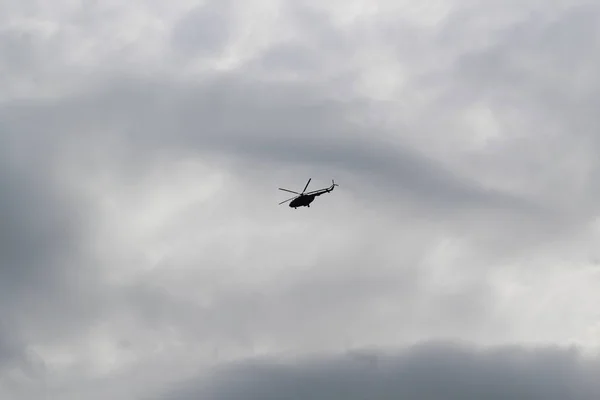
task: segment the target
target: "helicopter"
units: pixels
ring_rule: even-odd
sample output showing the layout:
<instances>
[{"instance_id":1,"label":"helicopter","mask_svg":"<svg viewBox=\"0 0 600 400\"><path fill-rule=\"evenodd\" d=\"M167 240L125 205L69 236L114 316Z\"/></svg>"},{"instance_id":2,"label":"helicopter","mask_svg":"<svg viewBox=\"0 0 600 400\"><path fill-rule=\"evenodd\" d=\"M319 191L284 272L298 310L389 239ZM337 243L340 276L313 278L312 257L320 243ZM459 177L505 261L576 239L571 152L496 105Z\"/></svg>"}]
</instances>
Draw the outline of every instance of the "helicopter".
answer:
<instances>
[{"instance_id":1,"label":"helicopter","mask_svg":"<svg viewBox=\"0 0 600 400\"><path fill-rule=\"evenodd\" d=\"M278 189L280 190L296 194L298 196L295 196L279 203L279 205L287 202L291 200L289 207L296 209L298 207L307 206L305 207L310 207L310 203L313 202L315 197L321 195L325 193L329 193L333 190L335 186L340 186L335 183L332 178L332 184L330 187L306 193L305 192L312 178L309 179L302 193L300 193L286 189L280 188Z\"/></svg>"}]
</instances>

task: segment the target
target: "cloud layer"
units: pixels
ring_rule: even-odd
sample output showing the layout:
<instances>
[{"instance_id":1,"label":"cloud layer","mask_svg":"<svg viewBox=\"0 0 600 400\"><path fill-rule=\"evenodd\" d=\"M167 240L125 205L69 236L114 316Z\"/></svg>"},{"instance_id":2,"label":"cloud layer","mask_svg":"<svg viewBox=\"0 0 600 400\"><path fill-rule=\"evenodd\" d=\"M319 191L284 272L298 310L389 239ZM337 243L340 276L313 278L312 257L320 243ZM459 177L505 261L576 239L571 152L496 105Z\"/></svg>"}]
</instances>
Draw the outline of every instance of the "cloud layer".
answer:
<instances>
[{"instance_id":1,"label":"cloud layer","mask_svg":"<svg viewBox=\"0 0 600 400\"><path fill-rule=\"evenodd\" d=\"M337 388L359 394L381 385L383 399L414 390L434 396L444 390L445 375L459 394L475 388L454 373L487 383L498 399L562 393L562 398L585 399L599 389L586 378L598 368L558 352L531 355L527 346L576 346L589 354L597 349L598 171L598 23L600 8L591 2L475 2L456 0L421 5L383 0L343 2L256 0L244 2L179 0L171 2L55 2L50 8L28 0L0 5L0 255L0 395L12 398L144 398L184 381L201 382L213 368L255 356L320 354L364 347L397 348L432 339L467 341L482 347L514 342L520 349L506 356L493 350L435 347L402 353L380 371L359 379L350 361L318 361L288 366L289 377L271 378L279 367L243 366L239 372L225 372L222 379L264 379L264 385L232 387L249 396L277 392L299 382L318 398ZM276 204L287 197L277 187L300 190L311 176L311 189L328 186L333 178L340 186L307 209L292 210ZM234 399L236 394L216 386L192 385L194 390L214 390L215 399ZM576 372L558 380L548 366ZM435 384L410 386L430 373ZM569 377L583 380L581 392L565 392L578 386ZM392 384L385 373L408 383ZM449 369L428 370L441 363Z\"/></svg>"},{"instance_id":2,"label":"cloud layer","mask_svg":"<svg viewBox=\"0 0 600 400\"><path fill-rule=\"evenodd\" d=\"M521 399L595 399L600 392L596 377L600 367L598 360L582 358L576 351L550 348L526 349L515 347L506 347L482 350L465 346L442 343L438 344L426 344L407 349L399 353L381 354L373 351L334 357L303 360L293 363L282 360L267 360L250 362L212 374L209 380L202 383L195 382L172 390L162 398L172 400L189 400L198 398L220 400L251 399L329 399L334 398L357 399L371 398L378 399L476 399L484 397L496 400Z\"/></svg>"}]
</instances>

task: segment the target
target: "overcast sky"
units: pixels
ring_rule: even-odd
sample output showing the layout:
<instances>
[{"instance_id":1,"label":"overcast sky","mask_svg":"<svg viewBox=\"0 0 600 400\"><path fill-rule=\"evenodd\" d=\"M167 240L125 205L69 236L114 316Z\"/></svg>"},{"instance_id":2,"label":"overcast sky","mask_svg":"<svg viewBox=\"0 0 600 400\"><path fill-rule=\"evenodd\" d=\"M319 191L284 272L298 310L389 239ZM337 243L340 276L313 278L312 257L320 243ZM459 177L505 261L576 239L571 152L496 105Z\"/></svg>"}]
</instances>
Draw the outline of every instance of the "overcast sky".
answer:
<instances>
[{"instance_id":1,"label":"overcast sky","mask_svg":"<svg viewBox=\"0 0 600 400\"><path fill-rule=\"evenodd\" d=\"M600 2L579 0L443 0L424 2L401 0L208 0L54 1L12 0L0 2L0 397L10 399L113 400L404 399L599 399L600 346L600 222L600 132ZM277 187L300 191L310 177L312 190L339 183L334 192L317 198L310 208L293 209L277 203L290 197Z\"/></svg>"}]
</instances>

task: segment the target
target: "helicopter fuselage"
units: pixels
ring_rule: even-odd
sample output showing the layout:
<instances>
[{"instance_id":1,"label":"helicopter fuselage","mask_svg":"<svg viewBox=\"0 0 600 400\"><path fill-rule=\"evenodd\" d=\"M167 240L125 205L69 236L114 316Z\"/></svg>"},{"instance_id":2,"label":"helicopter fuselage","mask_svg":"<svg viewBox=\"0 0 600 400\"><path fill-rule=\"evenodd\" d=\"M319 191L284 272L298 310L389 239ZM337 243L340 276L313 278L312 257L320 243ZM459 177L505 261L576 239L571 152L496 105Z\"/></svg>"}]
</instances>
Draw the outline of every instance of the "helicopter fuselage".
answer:
<instances>
[{"instance_id":1,"label":"helicopter fuselage","mask_svg":"<svg viewBox=\"0 0 600 400\"><path fill-rule=\"evenodd\" d=\"M289 207L294 208L301 207L303 206L310 207L310 203L314 202L315 195L300 195L300 196L296 198L290 202Z\"/></svg>"}]
</instances>

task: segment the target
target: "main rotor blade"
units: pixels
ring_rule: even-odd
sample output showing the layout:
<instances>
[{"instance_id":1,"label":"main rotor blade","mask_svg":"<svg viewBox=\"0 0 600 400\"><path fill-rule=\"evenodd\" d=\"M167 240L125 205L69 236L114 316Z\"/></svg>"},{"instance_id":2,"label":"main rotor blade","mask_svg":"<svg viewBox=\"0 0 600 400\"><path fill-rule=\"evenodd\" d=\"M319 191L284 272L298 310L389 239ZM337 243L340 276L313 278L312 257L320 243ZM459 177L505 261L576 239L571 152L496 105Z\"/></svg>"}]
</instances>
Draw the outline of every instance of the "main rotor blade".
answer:
<instances>
[{"instance_id":1,"label":"main rotor blade","mask_svg":"<svg viewBox=\"0 0 600 400\"><path fill-rule=\"evenodd\" d=\"M295 196L279 203L279 205L280 205L296 198L298 196Z\"/></svg>"},{"instance_id":2,"label":"main rotor blade","mask_svg":"<svg viewBox=\"0 0 600 400\"><path fill-rule=\"evenodd\" d=\"M292 193L299 195L300 193L293 191L281 188L278 189L280 190Z\"/></svg>"},{"instance_id":3,"label":"main rotor blade","mask_svg":"<svg viewBox=\"0 0 600 400\"><path fill-rule=\"evenodd\" d=\"M322 193L328 191L328 188L324 188L326 189L321 189L305 193L303 194L307 195L310 195L318 193Z\"/></svg>"},{"instance_id":4,"label":"main rotor blade","mask_svg":"<svg viewBox=\"0 0 600 400\"><path fill-rule=\"evenodd\" d=\"M309 179L303 191L301 192L303 193L305 192L312 178L309 178Z\"/></svg>"}]
</instances>

